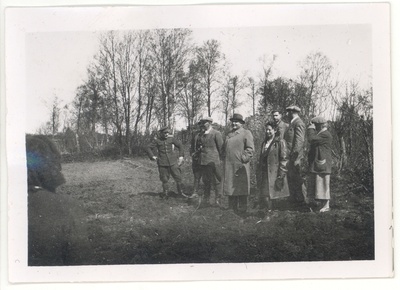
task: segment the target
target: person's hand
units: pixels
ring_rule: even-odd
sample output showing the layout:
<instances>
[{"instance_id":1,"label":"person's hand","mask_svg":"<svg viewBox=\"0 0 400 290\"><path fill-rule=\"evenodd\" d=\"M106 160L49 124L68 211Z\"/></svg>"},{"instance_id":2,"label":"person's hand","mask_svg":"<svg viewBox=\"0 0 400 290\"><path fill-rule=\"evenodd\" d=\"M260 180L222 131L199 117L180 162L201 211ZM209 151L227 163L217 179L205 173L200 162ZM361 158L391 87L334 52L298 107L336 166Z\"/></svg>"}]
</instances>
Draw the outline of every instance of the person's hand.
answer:
<instances>
[{"instance_id":1,"label":"person's hand","mask_svg":"<svg viewBox=\"0 0 400 290\"><path fill-rule=\"evenodd\" d=\"M157 161L158 158L155 156L153 156L152 159L153 161Z\"/></svg>"},{"instance_id":2,"label":"person's hand","mask_svg":"<svg viewBox=\"0 0 400 290\"><path fill-rule=\"evenodd\" d=\"M284 185L284 179L282 177L278 176L278 177L275 181L275 190L280 191L283 189Z\"/></svg>"},{"instance_id":3,"label":"person's hand","mask_svg":"<svg viewBox=\"0 0 400 290\"><path fill-rule=\"evenodd\" d=\"M243 165L244 164L245 164L249 162L250 160L250 158L248 154L244 153L242 153L241 157Z\"/></svg>"},{"instance_id":4,"label":"person's hand","mask_svg":"<svg viewBox=\"0 0 400 290\"><path fill-rule=\"evenodd\" d=\"M180 158L179 156L178 162L178 166L181 166L183 164L184 160L185 159L181 156Z\"/></svg>"}]
</instances>

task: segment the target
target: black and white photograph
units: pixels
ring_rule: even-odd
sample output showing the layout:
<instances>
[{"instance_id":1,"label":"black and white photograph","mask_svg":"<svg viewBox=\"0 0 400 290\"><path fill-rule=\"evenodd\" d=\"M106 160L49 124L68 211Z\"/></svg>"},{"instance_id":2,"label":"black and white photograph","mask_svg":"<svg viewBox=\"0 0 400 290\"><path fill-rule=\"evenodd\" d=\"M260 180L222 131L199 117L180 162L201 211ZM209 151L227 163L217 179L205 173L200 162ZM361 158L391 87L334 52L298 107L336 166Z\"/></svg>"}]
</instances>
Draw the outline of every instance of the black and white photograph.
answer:
<instances>
[{"instance_id":1,"label":"black and white photograph","mask_svg":"<svg viewBox=\"0 0 400 290\"><path fill-rule=\"evenodd\" d=\"M34 7L8 8L5 14L6 134L8 189L8 271L10 282L195 281L354 278L385 278L393 276L392 219L392 200L390 56L390 6L386 3L369 4L270 4L151 6Z\"/></svg>"}]
</instances>

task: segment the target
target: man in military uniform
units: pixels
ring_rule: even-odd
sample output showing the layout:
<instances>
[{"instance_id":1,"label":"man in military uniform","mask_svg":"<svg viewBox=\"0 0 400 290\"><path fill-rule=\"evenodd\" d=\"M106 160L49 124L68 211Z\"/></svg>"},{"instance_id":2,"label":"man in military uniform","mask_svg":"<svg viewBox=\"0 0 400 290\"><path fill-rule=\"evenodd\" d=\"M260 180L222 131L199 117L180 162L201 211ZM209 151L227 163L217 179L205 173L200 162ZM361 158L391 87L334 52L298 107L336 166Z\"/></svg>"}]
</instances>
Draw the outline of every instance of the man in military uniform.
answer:
<instances>
[{"instance_id":1,"label":"man in military uniform","mask_svg":"<svg viewBox=\"0 0 400 290\"><path fill-rule=\"evenodd\" d=\"M275 125L276 134L279 135L280 139L283 139L286 131L289 126L289 125L281 120L282 118L282 114L277 110L273 110L272 112L273 118Z\"/></svg>"},{"instance_id":2,"label":"man in military uniform","mask_svg":"<svg viewBox=\"0 0 400 290\"><path fill-rule=\"evenodd\" d=\"M289 126L284 135L284 140L286 141L287 145L289 160L288 165L288 175L287 175L291 197L294 202L300 202L300 203L304 201L308 204L307 195L307 191L302 175L302 164L304 153L305 131L305 125L303 121L299 118L300 108L297 106L290 106L286 108L286 109L290 122Z\"/></svg>"},{"instance_id":3,"label":"man in military uniform","mask_svg":"<svg viewBox=\"0 0 400 290\"><path fill-rule=\"evenodd\" d=\"M159 138L155 138L147 148L147 152L150 159L157 162L159 171L159 176L162 183L163 191L160 195L161 198L168 198L169 187L168 186L168 182L171 175L174 179L176 183L178 193L186 197L183 191L181 173L180 166L183 162L184 152L182 143L170 135L170 131L168 127L164 127L159 130ZM174 147L178 149L178 156L174 150ZM156 156L153 152L157 149L158 153ZM179 156L179 160L177 157Z\"/></svg>"}]
</instances>

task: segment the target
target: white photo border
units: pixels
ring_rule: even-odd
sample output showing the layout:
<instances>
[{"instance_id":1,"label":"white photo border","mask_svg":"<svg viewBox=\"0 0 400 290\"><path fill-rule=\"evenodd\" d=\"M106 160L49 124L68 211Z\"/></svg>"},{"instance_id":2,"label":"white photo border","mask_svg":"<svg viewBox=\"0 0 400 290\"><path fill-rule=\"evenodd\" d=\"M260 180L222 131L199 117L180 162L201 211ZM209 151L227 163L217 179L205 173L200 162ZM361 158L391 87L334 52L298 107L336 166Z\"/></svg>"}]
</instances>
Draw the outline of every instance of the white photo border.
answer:
<instances>
[{"instance_id":1,"label":"white photo border","mask_svg":"<svg viewBox=\"0 0 400 290\"><path fill-rule=\"evenodd\" d=\"M392 209L391 126L387 124L391 124L390 29L389 5L382 3L372 4L343 4L237 5L231 6L225 5L121 7L60 7L38 8L8 8L5 16L6 30L5 34L6 56L6 144L8 184L8 244L9 278L11 282L21 283L46 282L165 281L247 280L325 278L367 278L392 276L393 259L392 240ZM27 267L27 250L26 170L25 147L24 114L27 110L24 96L28 94L25 89L26 78L25 55L25 33L53 31L79 31L91 29L103 31L112 29L119 30L145 28L161 28L189 27L195 22L197 27L221 27L340 24L372 24L373 62L374 124L375 244L375 261L311 262L273 263L141 265L131 265L60 267ZM165 17L169 13L189 16L185 17ZM215 18L209 15L226 15L230 17ZM137 20L133 23L128 21L133 15ZM83 12L87 16L83 18L76 17ZM265 18L266 9L272 17ZM387 130L381 130L384 123Z\"/></svg>"}]
</instances>

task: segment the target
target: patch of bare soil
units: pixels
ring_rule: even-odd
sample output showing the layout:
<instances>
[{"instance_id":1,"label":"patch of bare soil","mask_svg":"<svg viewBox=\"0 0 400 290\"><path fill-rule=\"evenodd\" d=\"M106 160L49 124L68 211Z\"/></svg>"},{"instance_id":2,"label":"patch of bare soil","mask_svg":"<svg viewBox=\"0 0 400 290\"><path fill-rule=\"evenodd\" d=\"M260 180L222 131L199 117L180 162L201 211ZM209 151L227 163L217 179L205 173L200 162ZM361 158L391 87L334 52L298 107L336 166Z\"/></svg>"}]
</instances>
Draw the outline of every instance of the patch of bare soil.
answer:
<instances>
[{"instance_id":1,"label":"patch of bare soil","mask_svg":"<svg viewBox=\"0 0 400 290\"><path fill-rule=\"evenodd\" d=\"M87 213L86 219L89 237L93 252L87 264L145 264L190 263L254 262L368 260L374 259L374 227L373 198L346 191L346 185L334 180L332 186L333 193L335 197L332 211L323 214L306 209L298 210L291 208L284 202L278 203L279 210L264 215L251 207L256 197L250 196L248 217L240 217L230 211L214 206L197 209L197 200L188 200L180 196L173 195L167 200L161 199L158 194L161 190L156 164L144 158L113 161L74 163L63 164L63 174L68 182L58 189L58 193L69 194L82 202ZM192 173L190 164L184 164L182 170L187 193L192 191ZM175 184L171 178L171 189L175 189Z\"/></svg>"}]
</instances>

